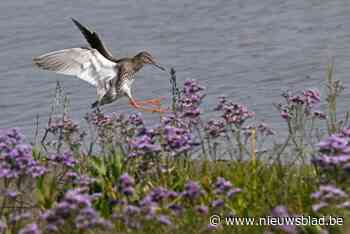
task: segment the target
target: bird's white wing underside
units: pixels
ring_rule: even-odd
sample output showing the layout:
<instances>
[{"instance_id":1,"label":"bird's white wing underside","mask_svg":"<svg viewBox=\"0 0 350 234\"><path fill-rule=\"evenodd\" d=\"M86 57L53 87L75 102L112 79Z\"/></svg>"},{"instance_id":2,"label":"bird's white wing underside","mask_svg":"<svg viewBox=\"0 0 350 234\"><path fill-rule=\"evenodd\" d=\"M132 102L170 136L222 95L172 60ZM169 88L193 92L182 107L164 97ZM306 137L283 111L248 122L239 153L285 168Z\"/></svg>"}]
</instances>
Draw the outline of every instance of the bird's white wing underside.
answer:
<instances>
[{"instance_id":1,"label":"bird's white wing underside","mask_svg":"<svg viewBox=\"0 0 350 234\"><path fill-rule=\"evenodd\" d=\"M109 89L110 83L109 81L117 76L117 70L116 68L117 64L107 59L102 55L95 49L85 48L72 48L58 51L51 52L40 56L33 59L34 63L39 67L43 69L53 71L62 74L75 76L89 83L97 88L97 95L100 99L107 91Z\"/></svg>"}]
</instances>

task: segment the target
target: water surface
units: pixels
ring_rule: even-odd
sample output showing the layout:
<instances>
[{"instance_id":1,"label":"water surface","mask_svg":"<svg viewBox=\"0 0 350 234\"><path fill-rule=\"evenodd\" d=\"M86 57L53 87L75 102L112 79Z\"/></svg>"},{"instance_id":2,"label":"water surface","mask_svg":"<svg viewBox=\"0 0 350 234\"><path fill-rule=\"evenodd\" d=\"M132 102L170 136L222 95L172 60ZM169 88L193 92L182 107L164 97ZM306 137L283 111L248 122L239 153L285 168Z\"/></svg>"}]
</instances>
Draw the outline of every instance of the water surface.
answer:
<instances>
[{"instance_id":1,"label":"water surface","mask_svg":"<svg viewBox=\"0 0 350 234\"><path fill-rule=\"evenodd\" d=\"M40 116L41 125L44 125L48 115L56 81L61 81L71 101L71 114L77 120L82 119L91 104L95 99L95 89L82 81L70 77L42 71L33 67L31 61L32 57L54 50L84 45L84 40L69 18L74 17L97 31L115 54L119 56L131 56L144 49L151 51L163 65L176 68L179 81L189 78L196 78L207 87L207 95L205 106L208 115L212 114L210 107L214 106L219 95L225 94L237 101L243 102L256 112L259 119L271 124L279 130L283 123L271 103L279 101L281 90L317 87L324 91L324 79L326 72L326 66L331 57L335 58L336 69L335 76L349 86L350 58L350 2L342 0L293 0L224 0L218 1L202 0L186 0L169 1L159 0L141 1L91 0L81 1L27 0L0 1L0 128L18 126L28 135L32 135L36 115ZM168 76L148 66L138 74L134 87L135 97L146 98L169 95L169 85ZM105 111L130 111L126 99L107 107ZM341 98L341 108L348 111L349 93L348 88ZM154 115L146 114L147 119L154 120Z\"/></svg>"}]
</instances>

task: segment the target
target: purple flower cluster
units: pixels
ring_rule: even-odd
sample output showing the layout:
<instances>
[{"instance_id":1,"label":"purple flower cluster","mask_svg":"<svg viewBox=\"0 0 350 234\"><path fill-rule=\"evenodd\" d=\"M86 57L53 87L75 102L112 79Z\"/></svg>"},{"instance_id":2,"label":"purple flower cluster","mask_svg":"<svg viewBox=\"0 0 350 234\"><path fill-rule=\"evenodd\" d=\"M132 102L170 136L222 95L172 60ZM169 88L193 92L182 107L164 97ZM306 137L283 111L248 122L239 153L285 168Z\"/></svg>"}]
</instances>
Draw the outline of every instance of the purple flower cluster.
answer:
<instances>
[{"instance_id":1,"label":"purple flower cluster","mask_svg":"<svg viewBox=\"0 0 350 234\"><path fill-rule=\"evenodd\" d=\"M82 230L86 230L98 227L107 228L111 228L111 223L102 218L92 206L93 199L94 197L85 193L86 189L78 188L77 189L71 190L65 193L64 198L53 208L48 210L42 215L42 219L46 221L47 225L47 230L55 232L60 232L65 225L69 225L73 224L68 220L74 220L73 227L66 227L70 228Z\"/></svg>"},{"instance_id":2,"label":"purple flower cluster","mask_svg":"<svg viewBox=\"0 0 350 234\"><path fill-rule=\"evenodd\" d=\"M271 127L264 123L258 123L260 124L255 125L257 124L250 125L246 127L243 128L244 130L245 135L248 137L252 135L252 130L254 129L263 136L266 136L275 135L275 131L273 131Z\"/></svg>"},{"instance_id":3,"label":"purple flower cluster","mask_svg":"<svg viewBox=\"0 0 350 234\"><path fill-rule=\"evenodd\" d=\"M189 130L185 128L181 128L168 125L164 127L164 131L165 149L168 151L173 155L178 155L178 154L187 152L192 149L193 145L197 145L194 139L194 137Z\"/></svg>"},{"instance_id":4,"label":"purple flower cluster","mask_svg":"<svg viewBox=\"0 0 350 234\"><path fill-rule=\"evenodd\" d=\"M281 224L272 227L277 230L283 231L283 233L293 234L297 234L300 233L297 228L297 226L293 224L289 224L283 223L281 226ZM285 217L292 217L287 208L288 207L282 206L284 205L279 205L272 210L271 215L272 217L276 217L280 218Z\"/></svg>"},{"instance_id":5,"label":"purple flower cluster","mask_svg":"<svg viewBox=\"0 0 350 234\"><path fill-rule=\"evenodd\" d=\"M332 134L334 135L332 135L319 143L318 144L320 151L323 151L337 153L350 153L350 148L348 145L348 139L340 135Z\"/></svg>"},{"instance_id":6,"label":"purple flower cluster","mask_svg":"<svg viewBox=\"0 0 350 234\"><path fill-rule=\"evenodd\" d=\"M129 156L133 157L138 156L143 156L149 154L160 152L161 148L160 144L156 141L155 137L156 135L154 130L150 129L142 128L136 136L130 140L129 144L130 148L130 151Z\"/></svg>"},{"instance_id":7,"label":"purple flower cluster","mask_svg":"<svg viewBox=\"0 0 350 234\"><path fill-rule=\"evenodd\" d=\"M217 111L222 111L222 117L226 122L228 124L233 124L237 126L242 126L245 121L255 116L255 113L248 110L247 107L241 104L238 104L228 101L226 97L220 97L218 106L214 109Z\"/></svg>"},{"instance_id":8,"label":"purple flower cluster","mask_svg":"<svg viewBox=\"0 0 350 234\"><path fill-rule=\"evenodd\" d=\"M236 195L236 194L241 192L241 189L237 188L234 188L231 182L222 177L218 177L216 182L215 185L215 192L218 194L225 194L227 197L232 198Z\"/></svg>"},{"instance_id":9,"label":"purple flower cluster","mask_svg":"<svg viewBox=\"0 0 350 234\"><path fill-rule=\"evenodd\" d=\"M321 156L314 157L312 160L312 162L319 166L323 168L333 168L336 166L342 166L347 167L346 163L350 161L350 155L339 155L333 156L323 155L319 155Z\"/></svg>"},{"instance_id":10,"label":"purple flower cluster","mask_svg":"<svg viewBox=\"0 0 350 234\"><path fill-rule=\"evenodd\" d=\"M316 89L308 89L298 95L297 94L293 95L289 90L281 95L286 99L287 104L279 104L278 107L279 110L282 118L287 120L294 116L295 112L297 106L303 106L304 108L304 112L307 116L311 115L313 117L321 119L326 119L326 115L323 112L319 111L314 111L312 110L315 105L320 103L320 94L318 90Z\"/></svg>"},{"instance_id":11,"label":"purple flower cluster","mask_svg":"<svg viewBox=\"0 0 350 234\"><path fill-rule=\"evenodd\" d=\"M124 174L120 176L119 183L119 188L122 193L127 196L132 196L134 193L134 186L135 182L133 177L130 176L126 173L124 173Z\"/></svg>"},{"instance_id":12,"label":"purple flower cluster","mask_svg":"<svg viewBox=\"0 0 350 234\"><path fill-rule=\"evenodd\" d=\"M341 134L334 134L330 136L318 143L318 146L321 154L313 157L312 161L314 163L322 168L332 168L335 166L346 167L348 162L350 161L350 156L349 137L346 135L347 129L344 129Z\"/></svg>"},{"instance_id":13,"label":"purple flower cluster","mask_svg":"<svg viewBox=\"0 0 350 234\"><path fill-rule=\"evenodd\" d=\"M121 114L113 112L108 114L105 114L99 111L88 114L85 118L86 120L93 125L99 128L107 128L113 126L125 126L128 124L129 120L130 119L126 118L124 114Z\"/></svg>"},{"instance_id":14,"label":"purple flower cluster","mask_svg":"<svg viewBox=\"0 0 350 234\"><path fill-rule=\"evenodd\" d=\"M201 113L199 106L200 106L201 102L205 95L201 92L205 89L201 86L200 86L196 80L188 80L184 82L184 87L181 94L179 102L179 108L181 113L181 117L187 118L191 119L193 123L196 123L198 118Z\"/></svg>"},{"instance_id":15,"label":"purple flower cluster","mask_svg":"<svg viewBox=\"0 0 350 234\"><path fill-rule=\"evenodd\" d=\"M208 121L207 125L205 127L206 132L212 137L215 138L220 136L226 131L225 124L222 120L217 120L213 119L213 120Z\"/></svg>"},{"instance_id":16,"label":"purple flower cluster","mask_svg":"<svg viewBox=\"0 0 350 234\"><path fill-rule=\"evenodd\" d=\"M163 204L166 204L168 200L169 201L174 200L178 195L179 194L173 191L170 191L162 187L157 187L150 191L150 193L143 198L140 202L140 207L142 212L146 219L151 219L156 218L161 224L170 225L171 223L169 217L157 212ZM177 210L174 205L173 207L168 207L175 212L177 212Z\"/></svg>"},{"instance_id":17,"label":"purple flower cluster","mask_svg":"<svg viewBox=\"0 0 350 234\"><path fill-rule=\"evenodd\" d=\"M317 104L319 103L321 99L319 91L316 89L309 89L303 92L303 96L307 105L311 106L315 104Z\"/></svg>"},{"instance_id":18,"label":"purple flower cluster","mask_svg":"<svg viewBox=\"0 0 350 234\"><path fill-rule=\"evenodd\" d=\"M93 115L91 117L91 122L96 126L107 126L111 125L111 124L113 120L110 115L105 115L101 113L93 113Z\"/></svg>"},{"instance_id":19,"label":"purple flower cluster","mask_svg":"<svg viewBox=\"0 0 350 234\"><path fill-rule=\"evenodd\" d=\"M54 163L61 164L65 165L65 166L70 168L74 167L77 163L77 161L72 154L73 153L67 152L62 153L64 154L53 154L48 157L49 160Z\"/></svg>"},{"instance_id":20,"label":"purple flower cluster","mask_svg":"<svg viewBox=\"0 0 350 234\"><path fill-rule=\"evenodd\" d=\"M183 196L192 200L196 199L202 195L203 193L203 191L201 187L198 183L199 182L192 181L188 181L184 188L184 192L183 190L182 195Z\"/></svg>"},{"instance_id":21,"label":"purple flower cluster","mask_svg":"<svg viewBox=\"0 0 350 234\"><path fill-rule=\"evenodd\" d=\"M37 224L33 223L31 224L29 224L27 225L18 232L20 234L40 234L42 233Z\"/></svg>"},{"instance_id":22,"label":"purple flower cluster","mask_svg":"<svg viewBox=\"0 0 350 234\"><path fill-rule=\"evenodd\" d=\"M64 134L69 134L80 131L79 130L79 127L77 123L76 123L71 119L66 116L62 117L64 118L53 118L50 122L48 127L48 131L54 134L60 133L61 129Z\"/></svg>"},{"instance_id":23,"label":"purple flower cluster","mask_svg":"<svg viewBox=\"0 0 350 234\"><path fill-rule=\"evenodd\" d=\"M344 203L344 200L348 198L348 195L341 189L333 185L321 185L318 191L315 192L311 194L311 197L317 200L317 203L313 205L313 210L316 212L323 208L336 204L338 208L349 208L349 202L345 201Z\"/></svg>"},{"instance_id":24,"label":"purple flower cluster","mask_svg":"<svg viewBox=\"0 0 350 234\"><path fill-rule=\"evenodd\" d=\"M168 203L174 200L178 195L178 193L166 189L162 187L156 187L151 190L147 195L137 201L136 204L132 204L127 200L119 200L116 204L121 208L119 212L114 213L113 217L120 220L130 228L141 228L143 220L157 220L160 224L165 225L171 225L172 223L170 217L161 212L163 208L165 209ZM129 188L133 186L134 180L133 178L126 174L124 174L120 181L120 187L125 188ZM176 205L173 204L169 209L175 212ZM124 195L129 196L129 194L124 193Z\"/></svg>"},{"instance_id":25,"label":"purple flower cluster","mask_svg":"<svg viewBox=\"0 0 350 234\"><path fill-rule=\"evenodd\" d=\"M5 233L5 232L7 228L7 224L0 220L0 233Z\"/></svg>"},{"instance_id":26,"label":"purple flower cluster","mask_svg":"<svg viewBox=\"0 0 350 234\"><path fill-rule=\"evenodd\" d=\"M132 113L134 114L130 114L128 119L130 124L134 125L135 126L140 126L144 124L142 116L140 113Z\"/></svg>"},{"instance_id":27,"label":"purple flower cluster","mask_svg":"<svg viewBox=\"0 0 350 234\"><path fill-rule=\"evenodd\" d=\"M12 129L8 130L0 130L0 178L17 178L21 176L27 175L33 177L37 177L43 175L47 171L45 167L40 166L36 160L34 160L32 153L32 147L29 145L24 143L24 139L17 129Z\"/></svg>"}]
</instances>

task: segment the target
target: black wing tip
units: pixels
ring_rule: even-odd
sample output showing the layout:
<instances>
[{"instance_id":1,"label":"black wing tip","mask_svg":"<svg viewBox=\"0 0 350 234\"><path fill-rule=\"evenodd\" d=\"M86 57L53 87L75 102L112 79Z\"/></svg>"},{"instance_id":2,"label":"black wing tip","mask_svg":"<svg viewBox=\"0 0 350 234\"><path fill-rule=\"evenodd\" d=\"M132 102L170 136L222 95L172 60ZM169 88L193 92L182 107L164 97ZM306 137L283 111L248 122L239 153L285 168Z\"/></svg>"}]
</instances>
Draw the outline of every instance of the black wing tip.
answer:
<instances>
[{"instance_id":1,"label":"black wing tip","mask_svg":"<svg viewBox=\"0 0 350 234\"><path fill-rule=\"evenodd\" d=\"M73 22L83 34L85 36L91 36L89 35L93 34L93 32L89 30L86 26L82 25L80 22L73 18L70 19L73 21Z\"/></svg>"},{"instance_id":2,"label":"black wing tip","mask_svg":"<svg viewBox=\"0 0 350 234\"><path fill-rule=\"evenodd\" d=\"M76 23L77 27L78 25L82 25L79 21L72 17L71 18L71 19L75 25Z\"/></svg>"}]
</instances>

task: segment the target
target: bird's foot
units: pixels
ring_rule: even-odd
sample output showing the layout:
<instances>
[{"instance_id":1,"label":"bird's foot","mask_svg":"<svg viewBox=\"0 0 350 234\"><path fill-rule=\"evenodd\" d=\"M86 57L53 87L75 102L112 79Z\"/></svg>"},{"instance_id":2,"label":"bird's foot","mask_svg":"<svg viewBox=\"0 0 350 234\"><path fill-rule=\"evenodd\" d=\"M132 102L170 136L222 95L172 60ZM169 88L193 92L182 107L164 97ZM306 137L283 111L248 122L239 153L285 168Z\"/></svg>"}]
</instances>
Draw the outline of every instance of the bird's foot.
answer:
<instances>
[{"instance_id":1,"label":"bird's foot","mask_svg":"<svg viewBox=\"0 0 350 234\"><path fill-rule=\"evenodd\" d=\"M164 101L165 97L159 97L161 98L149 99L138 101L137 102L137 103L142 105L149 104L157 106L160 106L163 99Z\"/></svg>"},{"instance_id":2,"label":"bird's foot","mask_svg":"<svg viewBox=\"0 0 350 234\"><path fill-rule=\"evenodd\" d=\"M150 109L143 107L144 102L140 102L130 101L130 105L137 109L141 110L141 111L153 113L165 113L169 111L169 109L160 108L160 104L159 106L158 104L159 108L151 109Z\"/></svg>"},{"instance_id":3,"label":"bird's foot","mask_svg":"<svg viewBox=\"0 0 350 234\"><path fill-rule=\"evenodd\" d=\"M159 108L151 109L141 108L140 110L147 112L154 113L166 113L170 111L168 108Z\"/></svg>"}]
</instances>

